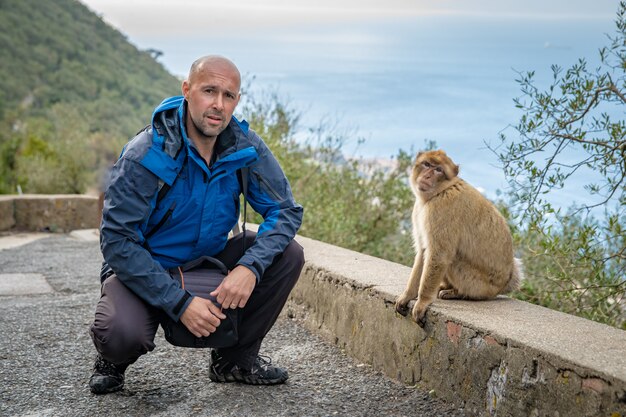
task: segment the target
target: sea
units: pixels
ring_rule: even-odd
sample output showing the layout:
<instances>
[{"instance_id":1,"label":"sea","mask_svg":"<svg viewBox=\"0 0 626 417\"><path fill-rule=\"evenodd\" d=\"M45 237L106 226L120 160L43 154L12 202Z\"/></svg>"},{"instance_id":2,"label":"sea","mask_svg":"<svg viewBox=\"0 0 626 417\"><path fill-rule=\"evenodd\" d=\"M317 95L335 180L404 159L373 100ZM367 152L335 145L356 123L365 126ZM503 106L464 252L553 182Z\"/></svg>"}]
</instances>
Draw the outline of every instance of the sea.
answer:
<instances>
[{"instance_id":1,"label":"sea","mask_svg":"<svg viewBox=\"0 0 626 417\"><path fill-rule=\"evenodd\" d=\"M518 137L514 128L522 114L512 101L523 94L517 81L522 73L534 70L537 87L545 88L551 84L554 65L567 69L584 57L592 70L599 62L599 48L609 44L608 35L614 36L615 28L614 15L567 17L461 15L436 14L386 17L374 17L312 22L300 21L295 25L265 25L257 31L247 30L211 31L209 24L205 32L197 29L169 37L166 31L145 35L129 33L129 40L141 49L154 48L164 53L158 60L173 74L184 77L192 61L201 55L217 53L231 58L244 74L245 95L274 94L300 115L297 137L302 141L319 126L346 139L343 148L345 156L385 160L394 158L400 149L413 153L425 147L428 141L434 141L438 148L445 150L461 168L460 175L491 198L508 191L509 187L496 154L488 148L498 146L500 133L512 138ZM600 179L596 173L580 172L565 189L556 191L548 196L555 205L565 208L572 204L593 202L582 188L586 183ZM584 156L579 149L569 150L569 158Z\"/></svg>"}]
</instances>

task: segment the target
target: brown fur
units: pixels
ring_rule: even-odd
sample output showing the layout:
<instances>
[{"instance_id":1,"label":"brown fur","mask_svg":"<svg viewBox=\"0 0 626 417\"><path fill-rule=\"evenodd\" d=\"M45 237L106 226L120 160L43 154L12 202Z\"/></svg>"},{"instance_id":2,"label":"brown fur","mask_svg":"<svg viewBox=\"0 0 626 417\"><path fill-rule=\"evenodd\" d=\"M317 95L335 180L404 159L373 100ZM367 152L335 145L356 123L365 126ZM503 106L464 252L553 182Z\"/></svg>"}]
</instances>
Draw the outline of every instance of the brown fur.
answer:
<instances>
[{"instance_id":1,"label":"brown fur","mask_svg":"<svg viewBox=\"0 0 626 417\"><path fill-rule=\"evenodd\" d=\"M413 318L423 327L427 308L437 296L447 299L459 298L477 300L489 299L501 294L515 290L519 285L521 274L519 266L514 260L512 238L506 221L493 204L484 197L473 187L458 177L459 168L442 150L418 153L410 178L411 187L416 197L412 218L414 243L416 254L412 271L406 289L396 302L397 311L406 315L408 301L418 297L412 312Z\"/></svg>"}]
</instances>

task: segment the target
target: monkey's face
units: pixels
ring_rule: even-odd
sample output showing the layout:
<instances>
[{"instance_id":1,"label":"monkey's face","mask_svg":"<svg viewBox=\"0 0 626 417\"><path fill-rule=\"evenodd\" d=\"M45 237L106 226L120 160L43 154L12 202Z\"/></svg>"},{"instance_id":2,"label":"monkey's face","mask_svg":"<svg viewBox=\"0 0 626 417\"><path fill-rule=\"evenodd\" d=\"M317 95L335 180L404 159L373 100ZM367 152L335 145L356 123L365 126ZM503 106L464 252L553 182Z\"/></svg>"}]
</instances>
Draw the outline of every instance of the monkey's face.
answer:
<instances>
[{"instance_id":1,"label":"monkey's face","mask_svg":"<svg viewBox=\"0 0 626 417\"><path fill-rule=\"evenodd\" d=\"M432 190L441 182L446 179L443 167L428 160L424 160L416 167L418 171L416 178L416 185L420 192L428 192Z\"/></svg>"},{"instance_id":2,"label":"monkey's face","mask_svg":"<svg viewBox=\"0 0 626 417\"><path fill-rule=\"evenodd\" d=\"M442 150L437 151L429 151L418 154L414 165L411 177L411 184L413 189L416 194L429 195L435 192L440 188L439 185L457 176L458 172L458 167Z\"/></svg>"}]
</instances>

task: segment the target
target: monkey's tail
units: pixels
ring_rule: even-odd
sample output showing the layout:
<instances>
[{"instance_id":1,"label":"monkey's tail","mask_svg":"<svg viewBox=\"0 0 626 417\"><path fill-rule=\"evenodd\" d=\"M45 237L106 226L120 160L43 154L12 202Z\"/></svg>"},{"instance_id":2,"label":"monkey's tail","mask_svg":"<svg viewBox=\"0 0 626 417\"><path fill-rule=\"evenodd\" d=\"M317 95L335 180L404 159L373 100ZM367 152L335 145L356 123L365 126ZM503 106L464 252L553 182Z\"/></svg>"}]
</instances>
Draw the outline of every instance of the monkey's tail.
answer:
<instances>
[{"instance_id":1,"label":"monkey's tail","mask_svg":"<svg viewBox=\"0 0 626 417\"><path fill-rule=\"evenodd\" d=\"M509 280L504 288L501 293L503 294L512 292L518 289L521 283L524 278L522 269L523 265L521 259L517 258L514 258L513 269Z\"/></svg>"}]
</instances>

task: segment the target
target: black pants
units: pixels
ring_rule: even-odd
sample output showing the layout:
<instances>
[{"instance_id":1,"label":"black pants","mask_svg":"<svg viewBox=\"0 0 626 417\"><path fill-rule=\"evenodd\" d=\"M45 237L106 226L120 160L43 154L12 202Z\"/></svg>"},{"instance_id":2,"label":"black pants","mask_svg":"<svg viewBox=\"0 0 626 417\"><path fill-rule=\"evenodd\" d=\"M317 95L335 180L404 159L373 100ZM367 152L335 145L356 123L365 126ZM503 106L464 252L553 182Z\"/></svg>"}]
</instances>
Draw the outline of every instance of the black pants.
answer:
<instances>
[{"instance_id":1,"label":"black pants","mask_svg":"<svg viewBox=\"0 0 626 417\"><path fill-rule=\"evenodd\" d=\"M122 365L133 363L140 356L155 348L154 337L164 313L141 300L120 281L115 274L105 280L102 286L101 297L96 308L95 319L90 329L91 336L98 352L107 360L115 364ZM255 287L245 307L240 309L239 340L238 345L218 350L219 355L245 368L249 368L257 356L263 339L275 322L299 276L304 263L303 248L293 240L282 254L278 255ZM242 233L229 240L224 250L217 256L229 269L233 269L242 254ZM248 231L246 235L246 247L252 246L256 234Z\"/></svg>"}]
</instances>

